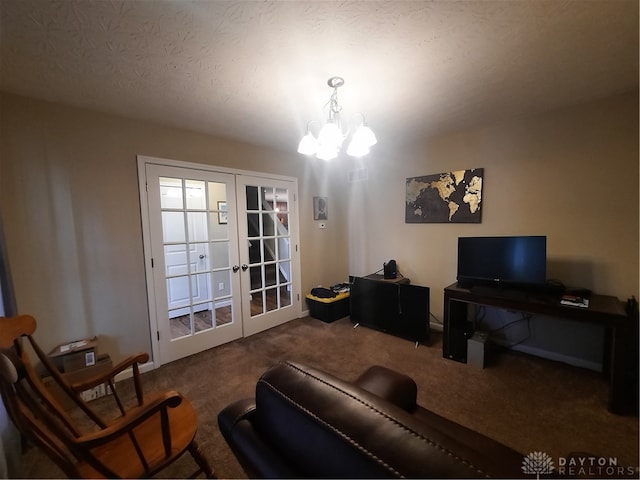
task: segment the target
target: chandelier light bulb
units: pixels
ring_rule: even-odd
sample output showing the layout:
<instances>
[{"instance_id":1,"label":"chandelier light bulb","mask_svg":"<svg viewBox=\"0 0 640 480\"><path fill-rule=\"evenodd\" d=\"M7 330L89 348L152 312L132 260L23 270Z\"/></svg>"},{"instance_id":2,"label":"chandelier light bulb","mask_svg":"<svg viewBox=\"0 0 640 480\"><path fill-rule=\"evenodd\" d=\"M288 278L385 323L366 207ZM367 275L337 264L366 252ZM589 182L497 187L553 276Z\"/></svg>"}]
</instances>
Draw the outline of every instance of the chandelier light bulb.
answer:
<instances>
[{"instance_id":1,"label":"chandelier light bulb","mask_svg":"<svg viewBox=\"0 0 640 480\"><path fill-rule=\"evenodd\" d=\"M346 152L348 156L356 157L360 157L364 156L370 152L369 147L362 143L357 141L356 141L355 137L349 144Z\"/></svg>"},{"instance_id":2,"label":"chandelier light bulb","mask_svg":"<svg viewBox=\"0 0 640 480\"><path fill-rule=\"evenodd\" d=\"M317 151L316 157L322 160L328 161L333 159L337 157L338 155L339 150L334 148L331 148L327 146L322 146L318 152Z\"/></svg>"},{"instance_id":3,"label":"chandelier light bulb","mask_svg":"<svg viewBox=\"0 0 640 480\"><path fill-rule=\"evenodd\" d=\"M319 144L317 139L309 132L301 139L298 148L297 152L306 155L312 155L317 153L319 149Z\"/></svg>"},{"instance_id":4,"label":"chandelier light bulb","mask_svg":"<svg viewBox=\"0 0 640 480\"><path fill-rule=\"evenodd\" d=\"M318 141L322 150L325 146L328 148L334 150L339 150L342 144L343 140L343 136L341 131L337 124L332 122L327 122L322 128L319 134Z\"/></svg>"},{"instance_id":5,"label":"chandelier light bulb","mask_svg":"<svg viewBox=\"0 0 640 480\"><path fill-rule=\"evenodd\" d=\"M354 134L354 141L357 137L358 142L368 146L369 148L377 143L377 139L373 131L365 124L364 124L358 128L358 129Z\"/></svg>"}]
</instances>

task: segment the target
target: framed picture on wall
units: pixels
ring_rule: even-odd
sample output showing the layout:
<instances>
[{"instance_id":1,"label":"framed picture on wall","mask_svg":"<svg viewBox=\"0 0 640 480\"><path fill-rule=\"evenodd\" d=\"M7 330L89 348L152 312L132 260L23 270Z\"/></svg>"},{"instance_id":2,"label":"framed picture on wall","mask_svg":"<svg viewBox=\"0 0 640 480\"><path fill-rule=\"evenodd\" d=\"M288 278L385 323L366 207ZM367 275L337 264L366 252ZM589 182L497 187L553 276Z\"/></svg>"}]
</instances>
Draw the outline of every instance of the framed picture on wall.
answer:
<instances>
[{"instance_id":1,"label":"framed picture on wall","mask_svg":"<svg viewBox=\"0 0 640 480\"><path fill-rule=\"evenodd\" d=\"M227 224L228 219L227 204L226 202L218 201L217 204L219 212L218 213L218 223L221 224Z\"/></svg>"},{"instance_id":2,"label":"framed picture on wall","mask_svg":"<svg viewBox=\"0 0 640 480\"><path fill-rule=\"evenodd\" d=\"M481 223L484 168L475 168L471 169L446 172L416 177L406 178L405 223Z\"/></svg>"},{"instance_id":3,"label":"framed picture on wall","mask_svg":"<svg viewBox=\"0 0 640 480\"><path fill-rule=\"evenodd\" d=\"M327 197L313 197L313 216L314 220L328 220L327 201Z\"/></svg>"}]
</instances>

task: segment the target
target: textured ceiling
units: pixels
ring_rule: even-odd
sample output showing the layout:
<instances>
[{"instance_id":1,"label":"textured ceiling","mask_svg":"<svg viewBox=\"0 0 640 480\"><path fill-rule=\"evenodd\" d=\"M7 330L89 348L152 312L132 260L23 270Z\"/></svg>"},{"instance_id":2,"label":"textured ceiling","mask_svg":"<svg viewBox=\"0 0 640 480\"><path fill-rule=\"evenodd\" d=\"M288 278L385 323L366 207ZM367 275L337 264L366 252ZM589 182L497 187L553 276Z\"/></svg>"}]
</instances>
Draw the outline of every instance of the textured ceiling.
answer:
<instances>
[{"instance_id":1,"label":"textured ceiling","mask_svg":"<svg viewBox=\"0 0 640 480\"><path fill-rule=\"evenodd\" d=\"M362 111L381 142L420 137L561 107L638 88L638 0L518 1L390 1L380 2L280 1L276 2L159 0L98 1L0 0L0 90L195 130L285 150L294 150L309 120L324 118L323 108L332 91L325 83L330 76L340 75L346 80L338 95L346 118Z\"/></svg>"}]
</instances>

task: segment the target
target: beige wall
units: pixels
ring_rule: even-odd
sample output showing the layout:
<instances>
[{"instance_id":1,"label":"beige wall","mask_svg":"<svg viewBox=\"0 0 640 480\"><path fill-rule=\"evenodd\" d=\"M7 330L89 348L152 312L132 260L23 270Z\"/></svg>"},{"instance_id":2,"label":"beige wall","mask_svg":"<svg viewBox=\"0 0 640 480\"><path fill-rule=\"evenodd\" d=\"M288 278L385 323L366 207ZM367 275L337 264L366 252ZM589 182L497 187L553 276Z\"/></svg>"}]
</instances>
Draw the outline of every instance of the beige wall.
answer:
<instances>
[{"instance_id":1,"label":"beige wall","mask_svg":"<svg viewBox=\"0 0 640 480\"><path fill-rule=\"evenodd\" d=\"M638 94L628 94L571 108L426 140L411 151L401 147L378 148L368 161L369 181L349 186L350 258L350 274L363 275L380 269L384 260L395 257L400 271L414 283L431 287L431 311L441 319L443 306L443 288L455 281L457 258L457 237L462 236L520 235L546 235L548 243L548 277L558 279L570 286L581 286L625 299L632 295L638 297L639 231L638 184ZM409 177L477 167L484 167L483 206L481 224L404 224L405 179Z\"/></svg>"},{"instance_id":2,"label":"beige wall","mask_svg":"<svg viewBox=\"0 0 640 480\"><path fill-rule=\"evenodd\" d=\"M303 293L318 284L328 285L347 277L347 248L337 248L344 245L346 236L338 214L319 235L312 217L312 196L324 195L332 199L326 163L306 161L294 152L277 152L226 141L208 136L10 95L0 96L0 211L4 225L19 311L35 315L40 322L36 337L46 350L65 341L100 334L102 347L115 358L136 351L151 351L143 257L142 234L136 158L138 154L295 177L299 180L299 198L302 281Z\"/></svg>"},{"instance_id":3,"label":"beige wall","mask_svg":"<svg viewBox=\"0 0 640 480\"><path fill-rule=\"evenodd\" d=\"M395 257L401 272L415 283L431 287L432 314L442 318L442 289L455 280L457 236L546 234L548 238L548 275L569 284L624 298L638 293L638 97L634 93L538 116L426 140L412 147L393 145L383 136L369 158L327 163L301 158L294 152L276 152L198 134L9 95L0 95L0 212L4 223L19 309L40 318L38 339L45 347L87 335L100 334L112 356L150 348L136 164L137 154L298 177L303 291L345 280L348 275L365 275L380 269L384 261ZM405 178L473 167L485 168L482 224L404 224ZM312 219L312 196L329 196L329 219L322 231ZM369 179L358 183L347 183L348 170L366 167Z\"/></svg>"}]
</instances>

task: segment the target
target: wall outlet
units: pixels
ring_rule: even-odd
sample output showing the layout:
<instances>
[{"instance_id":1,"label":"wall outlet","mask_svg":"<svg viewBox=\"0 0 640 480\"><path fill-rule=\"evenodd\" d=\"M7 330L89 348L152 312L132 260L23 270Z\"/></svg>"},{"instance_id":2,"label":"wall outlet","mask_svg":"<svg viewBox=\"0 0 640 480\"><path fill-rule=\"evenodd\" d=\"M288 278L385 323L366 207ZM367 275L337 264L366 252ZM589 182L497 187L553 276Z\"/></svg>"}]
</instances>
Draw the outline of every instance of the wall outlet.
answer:
<instances>
[{"instance_id":1,"label":"wall outlet","mask_svg":"<svg viewBox=\"0 0 640 480\"><path fill-rule=\"evenodd\" d=\"M110 386L105 384L101 384L89 389L84 391L80 393L81 397L84 401L88 402L107 395L111 395L112 393Z\"/></svg>"},{"instance_id":2,"label":"wall outlet","mask_svg":"<svg viewBox=\"0 0 640 480\"><path fill-rule=\"evenodd\" d=\"M222 282L221 281L218 285L218 290L220 291L224 290L224 283Z\"/></svg>"}]
</instances>

